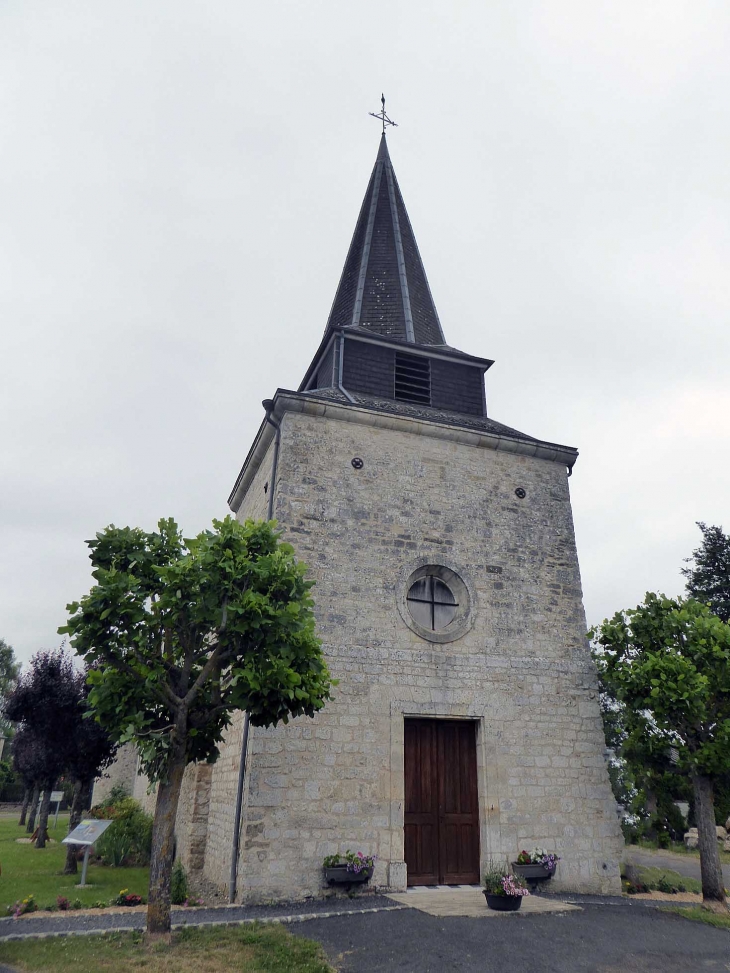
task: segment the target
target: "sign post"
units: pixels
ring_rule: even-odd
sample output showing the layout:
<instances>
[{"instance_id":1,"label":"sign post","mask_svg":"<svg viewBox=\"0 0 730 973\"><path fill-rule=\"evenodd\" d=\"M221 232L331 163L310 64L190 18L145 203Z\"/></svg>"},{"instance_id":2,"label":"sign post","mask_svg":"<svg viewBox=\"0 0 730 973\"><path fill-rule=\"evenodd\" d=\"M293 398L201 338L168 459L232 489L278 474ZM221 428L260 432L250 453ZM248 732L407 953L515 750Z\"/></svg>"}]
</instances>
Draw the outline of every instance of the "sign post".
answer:
<instances>
[{"instance_id":1,"label":"sign post","mask_svg":"<svg viewBox=\"0 0 730 973\"><path fill-rule=\"evenodd\" d=\"M85 850L80 887L85 887L90 848L95 842L113 822L109 820L95 819L84 819L72 832L63 839L63 843L80 845L85 846Z\"/></svg>"},{"instance_id":2,"label":"sign post","mask_svg":"<svg viewBox=\"0 0 730 973\"><path fill-rule=\"evenodd\" d=\"M50 803L56 803L56 807L54 823L54 830L57 826L60 804L64 798L64 793L61 789L60 791L51 791Z\"/></svg>"}]
</instances>

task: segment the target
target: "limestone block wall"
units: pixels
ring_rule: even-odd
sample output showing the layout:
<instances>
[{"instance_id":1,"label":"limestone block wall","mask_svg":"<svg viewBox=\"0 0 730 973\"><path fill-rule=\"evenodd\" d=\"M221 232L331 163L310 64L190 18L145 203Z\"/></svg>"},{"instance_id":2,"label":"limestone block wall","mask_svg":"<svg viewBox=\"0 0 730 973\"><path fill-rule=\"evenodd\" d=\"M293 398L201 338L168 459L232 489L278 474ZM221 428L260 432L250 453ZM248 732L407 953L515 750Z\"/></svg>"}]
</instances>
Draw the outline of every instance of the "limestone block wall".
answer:
<instances>
[{"instance_id":1,"label":"limestone block wall","mask_svg":"<svg viewBox=\"0 0 730 973\"><path fill-rule=\"evenodd\" d=\"M238 779L243 731L244 714L240 712L235 714L220 749L221 755L211 770L210 789L204 872L206 878L227 890L229 884L235 813L236 792ZM267 452L250 486L245 499L238 513L238 519L242 522L248 519L265 519L267 515L268 491L272 489L271 474L273 459L273 442Z\"/></svg>"},{"instance_id":2,"label":"limestone block wall","mask_svg":"<svg viewBox=\"0 0 730 973\"><path fill-rule=\"evenodd\" d=\"M244 714L237 712L221 746L221 755L211 769L211 774L204 871L205 877L227 891L229 884L234 825L237 784L241 750Z\"/></svg>"},{"instance_id":3,"label":"limestone block wall","mask_svg":"<svg viewBox=\"0 0 730 973\"><path fill-rule=\"evenodd\" d=\"M482 861L512 859L522 846L543 845L563 857L553 887L595 892L617 891L621 833L606 770L596 680L585 637L586 627L565 467L545 460L431 437L425 424L411 423L412 429L375 427L365 413L359 423L287 412L283 421L275 516L315 578L318 627L333 675L340 680L334 699L317 718L252 733L238 897L249 899L315 894L321 891L321 859L325 854L355 848L379 855L375 883L400 888L406 883L403 859L403 717L408 716L465 717L477 721ZM439 645L419 638L405 623L397 606L411 571L425 563L443 564L460 574L472 595L471 627L459 641ZM233 728L213 773L205 873L219 883L227 871L240 731ZM261 513L264 463L238 513L240 519ZM354 456L363 458L363 469L352 469Z\"/></svg>"},{"instance_id":4,"label":"limestone block wall","mask_svg":"<svg viewBox=\"0 0 730 973\"><path fill-rule=\"evenodd\" d=\"M175 828L177 857L181 860L186 869L192 873L201 871L204 866L206 848L212 772L212 765L203 764L190 764L186 769L180 796Z\"/></svg>"},{"instance_id":5,"label":"limestone block wall","mask_svg":"<svg viewBox=\"0 0 730 973\"><path fill-rule=\"evenodd\" d=\"M125 788L128 795L133 795L135 785L137 766L137 755L136 750L132 744L127 744L119 748L115 759L103 776L97 779L94 784L92 798L92 805L98 804L106 798L114 786L119 785Z\"/></svg>"},{"instance_id":6,"label":"limestone block wall","mask_svg":"<svg viewBox=\"0 0 730 973\"><path fill-rule=\"evenodd\" d=\"M156 786L150 787L149 779L143 773L139 772L135 779L133 794L132 796L141 804L146 813L154 815L157 790Z\"/></svg>"}]
</instances>

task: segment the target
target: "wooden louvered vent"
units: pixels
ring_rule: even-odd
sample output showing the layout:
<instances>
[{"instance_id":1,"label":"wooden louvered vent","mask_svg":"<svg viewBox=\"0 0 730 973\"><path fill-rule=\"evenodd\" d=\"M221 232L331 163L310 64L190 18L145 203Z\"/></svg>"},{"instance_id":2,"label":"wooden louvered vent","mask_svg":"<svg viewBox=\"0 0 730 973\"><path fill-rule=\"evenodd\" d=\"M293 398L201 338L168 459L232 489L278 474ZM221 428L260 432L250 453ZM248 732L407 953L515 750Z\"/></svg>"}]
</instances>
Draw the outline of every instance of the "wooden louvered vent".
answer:
<instances>
[{"instance_id":1,"label":"wooden louvered vent","mask_svg":"<svg viewBox=\"0 0 730 973\"><path fill-rule=\"evenodd\" d=\"M395 399L429 405L431 404L430 359L423 357L418 357L396 353L395 364Z\"/></svg>"}]
</instances>

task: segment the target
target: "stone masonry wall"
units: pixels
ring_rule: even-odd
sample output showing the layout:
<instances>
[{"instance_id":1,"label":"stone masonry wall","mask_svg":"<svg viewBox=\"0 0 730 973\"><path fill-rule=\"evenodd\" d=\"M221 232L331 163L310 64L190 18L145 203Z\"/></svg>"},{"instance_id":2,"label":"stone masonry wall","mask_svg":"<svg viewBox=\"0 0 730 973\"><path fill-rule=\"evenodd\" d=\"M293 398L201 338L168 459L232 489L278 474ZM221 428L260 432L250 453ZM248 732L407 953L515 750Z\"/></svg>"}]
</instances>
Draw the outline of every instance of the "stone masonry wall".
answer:
<instances>
[{"instance_id":1,"label":"stone masonry wall","mask_svg":"<svg viewBox=\"0 0 730 973\"><path fill-rule=\"evenodd\" d=\"M239 869L239 898L250 900L320 893L322 856L350 847L379 855L374 883L400 889L407 881L403 855L403 716L467 717L477 722L482 861L512 859L521 848L542 845L563 857L552 887L592 893L619 890L620 829L606 769L595 673L590 660L565 466L534 458L430 437L418 422L411 432L376 427L363 415L363 424L290 413L284 415L275 514L287 537L312 570L319 633L333 674L339 680L334 699L318 717L251 733L243 841ZM460 640L441 645L421 639L405 624L397 606L411 571L425 563L443 564L460 574L472 595L471 628ZM240 734L236 724L213 771L205 875L218 882L227 873ZM260 516L262 485L271 465L267 462L252 483L238 517ZM360 471L350 465L356 455L365 461ZM527 492L521 501L514 493L519 486Z\"/></svg>"},{"instance_id":2,"label":"stone masonry wall","mask_svg":"<svg viewBox=\"0 0 730 973\"><path fill-rule=\"evenodd\" d=\"M201 763L187 766L181 790L175 829L177 841L176 852L186 869L192 873L201 871L204 866L206 848L212 772L212 765Z\"/></svg>"},{"instance_id":3,"label":"stone masonry wall","mask_svg":"<svg viewBox=\"0 0 730 973\"><path fill-rule=\"evenodd\" d=\"M94 784L92 799L92 805L98 804L106 798L114 786L119 785L124 787L128 795L132 796L134 792L137 766L137 753L135 747L131 744L126 744L118 750L114 761L105 772L103 776L97 779Z\"/></svg>"},{"instance_id":4,"label":"stone masonry wall","mask_svg":"<svg viewBox=\"0 0 730 973\"><path fill-rule=\"evenodd\" d=\"M229 883L237 785L240 760L244 715L240 712L234 715L232 723L225 735L219 759L211 768L211 773L204 873L206 878L227 891ZM267 515L268 491L272 488L271 473L273 458L273 443L253 479L238 515L240 522L249 519L265 519ZM263 488L268 482L268 490Z\"/></svg>"}]
</instances>

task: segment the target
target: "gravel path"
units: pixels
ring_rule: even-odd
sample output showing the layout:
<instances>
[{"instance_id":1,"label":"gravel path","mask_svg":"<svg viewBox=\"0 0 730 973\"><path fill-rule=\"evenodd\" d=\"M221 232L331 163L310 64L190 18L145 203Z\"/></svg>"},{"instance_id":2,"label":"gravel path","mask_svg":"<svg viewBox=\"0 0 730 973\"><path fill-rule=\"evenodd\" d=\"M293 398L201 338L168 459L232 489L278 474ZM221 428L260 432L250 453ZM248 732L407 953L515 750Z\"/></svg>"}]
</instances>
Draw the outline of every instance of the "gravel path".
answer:
<instances>
[{"instance_id":1,"label":"gravel path","mask_svg":"<svg viewBox=\"0 0 730 973\"><path fill-rule=\"evenodd\" d=\"M345 897L269 906L231 906L173 911L173 927L185 925L207 925L261 921L300 922L309 919L402 908L385 896L367 895L350 899ZM68 912L63 914L54 913L22 919L0 918L0 940L37 937L50 935L89 934L109 931L143 929L146 923L146 914L141 912L83 915Z\"/></svg>"}]
</instances>

